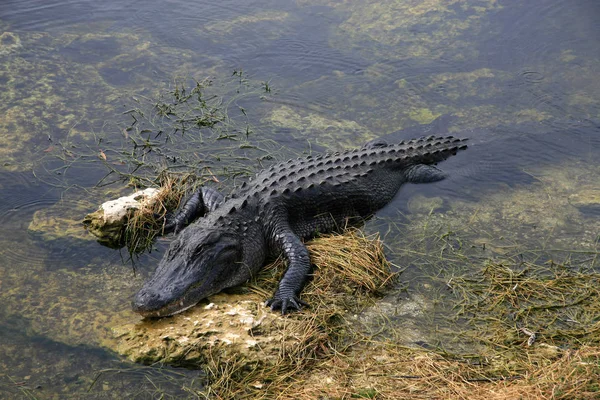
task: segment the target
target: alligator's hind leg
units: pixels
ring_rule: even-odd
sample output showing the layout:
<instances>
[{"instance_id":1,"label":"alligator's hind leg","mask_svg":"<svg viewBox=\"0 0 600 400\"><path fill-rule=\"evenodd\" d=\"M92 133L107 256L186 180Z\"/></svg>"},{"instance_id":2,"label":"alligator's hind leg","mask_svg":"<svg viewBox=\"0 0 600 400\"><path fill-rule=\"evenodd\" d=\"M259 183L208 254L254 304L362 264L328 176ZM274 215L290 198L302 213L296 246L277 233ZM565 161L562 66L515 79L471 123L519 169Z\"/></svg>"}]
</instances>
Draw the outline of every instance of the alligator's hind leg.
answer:
<instances>
[{"instance_id":1,"label":"alligator's hind leg","mask_svg":"<svg viewBox=\"0 0 600 400\"><path fill-rule=\"evenodd\" d=\"M178 232L197 218L215 210L223 200L224 197L221 193L214 189L209 187L202 187L201 189L195 192L186 200L184 205L179 209L175 215L168 219L165 225L164 230L165 233Z\"/></svg>"},{"instance_id":2,"label":"alligator's hind leg","mask_svg":"<svg viewBox=\"0 0 600 400\"><path fill-rule=\"evenodd\" d=\"M379 138L376 138L365 143L361 148L362 149L374 149L379 148L386 147L389 145L387 141L383 139Z\"/></svg>"},{"instance_id":3,"label":"alligator's hind leg","mask_svg":"<svg viewBox=\"0 0 600 400\"><path fill-rule=\"evenodd\" d=\"M419 164L407 168L404 172L404 175L407 182L416 183L427 183L436 182L442 180L446 178L446 173L439 169L431 165Z\"/></svg>"}]
</instances>

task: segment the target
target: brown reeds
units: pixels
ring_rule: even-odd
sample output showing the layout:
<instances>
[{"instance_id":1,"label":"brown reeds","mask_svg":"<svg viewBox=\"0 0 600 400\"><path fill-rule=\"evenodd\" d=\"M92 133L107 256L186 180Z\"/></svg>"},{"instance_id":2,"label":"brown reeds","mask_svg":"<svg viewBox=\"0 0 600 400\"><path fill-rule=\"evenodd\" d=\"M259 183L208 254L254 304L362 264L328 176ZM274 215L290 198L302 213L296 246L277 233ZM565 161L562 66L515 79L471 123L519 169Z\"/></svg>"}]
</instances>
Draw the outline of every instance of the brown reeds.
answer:
<instances>
[{"instance_id":1,"label":"brown reeds","mask_svg":"<svg viewBox=\"0 0 600 400\"><path fill-rule=\"evenodd\" d=\"M151 249L155 238L162 234L167 214L178 208L186 193L192 192L199 186L200 182L191 174L183 174L179 175L163 173L157 178L160 185L159 193L152 202L148 202L138 209L128 218L123 235L124 239L124 243L131 255L143 252Z\"/></svg>"},{"instance_id":2,"label":"brown reeds","mask_svg":"<svg viewBox=\"0 0 600 400\"><path fill-rule=\"evenodd\" d=\"M283 347L277 365L266 367L258 365L250 370L236 369L236 360L213 359L208 368L211 383L209 393L216 398L339 399L349 398L410 399L590 399L600 398L600 347L598 332L598 292L600 275L589 271L574 271L561 264L536 264L505 260L495 263L489 262L476 274L454 278L451 285L457 299L457 318L468 319L467 328L457 334L465 340L479 341L478 354L454 354L437 349L407 348L395 342L394 335L374 338L366 334L349 315L363 307L392 277L378 237L365 238L358 230L346 234L324 237L308 243L316 267L313 281L307 286L304 296L311 304L311 309L283 318L302 323L289 325L289 329L298 329L296 346ZM274 289L283 265L279 260L262 274L252 288L267 297Z\"/></svg>"},{"instance_id":3,"label":"brown reeds","mask_svg":"<svg viewBox=\"0 0 600 400\"><path fill-rule=\"evenodd\" d=\"M373 296L386 286L395 276L384 256L382 243L377 235L366 237L358 230L353 229L342 235L328 235L307 243L312 261L316 266L312 279L303 293L303 298L310 304L310 308L280 318L280 322L274 329L285 330L285 337L295 337L294 341L282 342L274 363L256 362L249 368L247 360L240 359L240 355L231 357L216 350L210 356L206 369L209 374L208 396L223 399L236 398L240 399L273 398L293 391L299 377L305 378L307 374L326 360L333 359L351 344L346 341L351 336L346 332L351 328L345 320L346 313L356 311L373 300ZM280 258L264 269L255 281L250 284L250 289L267 299L272 294L284 269L284 261Z\"/></svg>"}]
</instances>

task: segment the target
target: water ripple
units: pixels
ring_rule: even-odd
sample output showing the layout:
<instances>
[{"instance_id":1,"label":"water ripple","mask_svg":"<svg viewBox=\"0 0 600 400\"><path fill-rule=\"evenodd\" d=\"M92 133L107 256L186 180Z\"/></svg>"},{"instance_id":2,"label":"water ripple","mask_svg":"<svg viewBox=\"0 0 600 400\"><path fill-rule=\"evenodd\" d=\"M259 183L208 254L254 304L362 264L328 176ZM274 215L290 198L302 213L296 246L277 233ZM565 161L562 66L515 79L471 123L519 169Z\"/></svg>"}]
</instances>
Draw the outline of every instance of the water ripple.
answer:
<instances>
[{"instance_id":1,"label":"water ripple","mask_svg":"<svg viewBox=\"0 0 600 400\"><path fill-rule=\"evenodd\" d=\"M10 196L0 196L0 225L4 233L0 250L0 264L9 268L19 268L36 271L43 269L69 268L76 269L86 266L87 262L100 254L106 260L118 261L121 256L116 252L102 248L92 240L76 239L85 235L83 227L76 223L65 228L67 220L77 221L86 213L82 210L80 198L69 198L69 192L60 200L60 192L32 180L28 173L0 173L0 187L4 193L10 193ZM36 212L43 213L37 216L41 226L39 231L32 230L30 225L36 217ZM61 208L51 208L61 201Z\"/></svg>"}]
</instances>

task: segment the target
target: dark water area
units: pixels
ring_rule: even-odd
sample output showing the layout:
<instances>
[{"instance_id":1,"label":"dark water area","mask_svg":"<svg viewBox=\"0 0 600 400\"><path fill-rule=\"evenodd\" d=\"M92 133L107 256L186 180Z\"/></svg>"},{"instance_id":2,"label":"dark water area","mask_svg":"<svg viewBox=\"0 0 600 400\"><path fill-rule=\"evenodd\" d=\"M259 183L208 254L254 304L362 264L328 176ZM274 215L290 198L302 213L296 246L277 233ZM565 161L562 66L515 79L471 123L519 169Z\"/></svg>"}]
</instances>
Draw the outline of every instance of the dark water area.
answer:
<instances>
[{"instance_id":1,"label":"dark water area","mask_svg":"<svg viewBox=\"0 0 600 400\"><path fill-rule=\"evenodd\" d=\"M74 1L5 0L0 3L0 329L0 398L121 398L124 394L146 399L161 393L168 398L186 397L201 379L201 373L136 366L105 348L111 326L136 321L128 302L156 265L168 240L159 240L157 251L142 256L134 270L121 252L101 247L85 233L79 221L106 199L120 195L122 186L94 187L108 173L100 153L111 163L117 155L107 150L124 138L123 128L132 120L125 112L138 104L133 99L153 99L173 86L174 79L213 77L216 92L237 95L230 84L241 70L252 87L273 89L230 101L232 111L243 107L253 134L278 149L280 157L354 147L378 136L393 141L432 134L450 134L470 139L470 149L439 165L450 177L433 185L407 185L366 229L388 232L391 251L411 241L402 241L430 214L429 200L438 214L458 222L461 215L485 215L481 223L518 240L550 234L564 246L588 246L600 230L597 219L600 214L600 80L600 4L596 1L456 1L388 2L304 0L293 2L261 1ZM405 271L409 293L425 280L421 271ZM220 150L209 145L197 151L205 155ZM160 390L147 385L149 376L161 384ZM394 263L403 266L403 259L391 252ZM248 152L249 165L260 155Z\"/></svg>"}]
</instances>

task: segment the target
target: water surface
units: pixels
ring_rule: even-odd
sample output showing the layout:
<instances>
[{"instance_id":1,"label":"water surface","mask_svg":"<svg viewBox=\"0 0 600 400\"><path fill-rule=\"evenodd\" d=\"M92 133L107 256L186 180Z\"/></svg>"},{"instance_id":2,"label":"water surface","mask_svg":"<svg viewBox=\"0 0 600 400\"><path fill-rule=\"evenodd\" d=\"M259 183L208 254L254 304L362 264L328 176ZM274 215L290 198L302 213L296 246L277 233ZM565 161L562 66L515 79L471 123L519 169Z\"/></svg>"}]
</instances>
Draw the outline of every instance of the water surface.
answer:
<instances>
[{"instance_id":1,"label":"water surface","mask_svg":"<svg viewBox=\"0 0 600 400\"><path fill-rule=\"evenodd\" d=\"M1 358L0 394L14 398L151 396L162 391L168 396L186 396L182 387L195 387L201 375L197 372L159 370L131 365L101 345L114 325L137 320L129 308L130 298L161 257L158 251L142 257L135 272L118 251L103 248L86 236L78 221L111 194L93 187L107 172L100 159L79 162L75 154L106 149L106 140L120 140L133 96L152 98L170 86L176 77L213 77L216 82L230 81L233 71L244 71L253 86L268 81L272 91L241 100L255 135L281 143L285 155L313 150L355 147L377 136L389 135L390 140L447 132L472 138L472 148L440 166L450 174L450 178L435 185L409 185L366 229L389 232L390 256L396 264L408 268L402 277L409 290L394 301L408 301L415 293L428 297L423 287L435 286L434 271L423 272L401 257L400 246L406 246L436 203L434 216L460 222L465 215L477 215L492 234L518 241L557 243L570 248L595 246L600 208L594 193L600 185L596 166L600 150L600 47L599 5L594 1L566 2L547 0L533 2L505 1L294 1L105 1L5 0L0 6L0 231ZM57 159L63 146L71 148L74 155ZM148 376L161 383L160 391L148 384Z\"/></svg>"}]
</instances>

